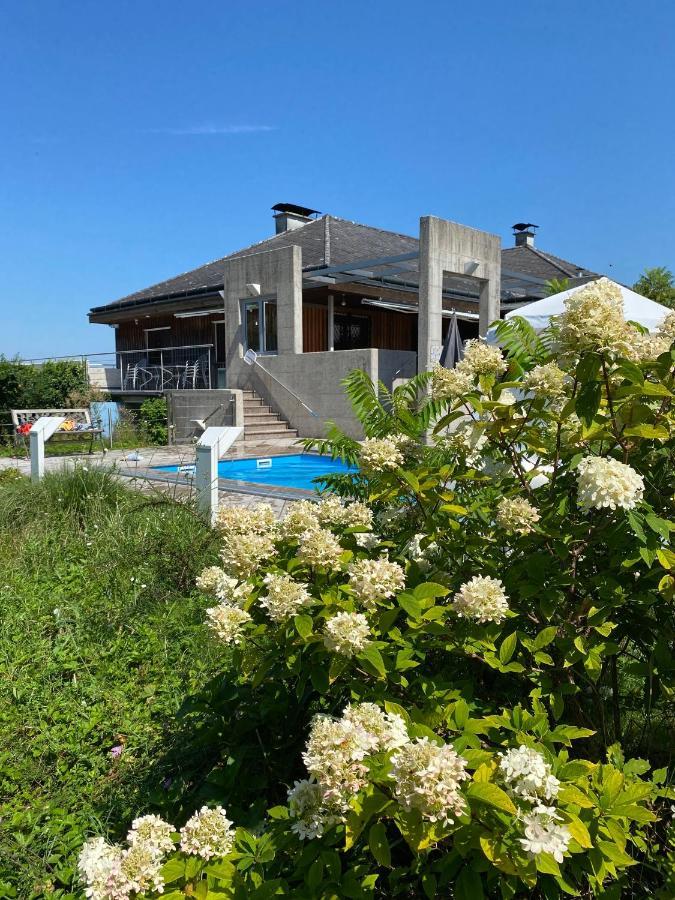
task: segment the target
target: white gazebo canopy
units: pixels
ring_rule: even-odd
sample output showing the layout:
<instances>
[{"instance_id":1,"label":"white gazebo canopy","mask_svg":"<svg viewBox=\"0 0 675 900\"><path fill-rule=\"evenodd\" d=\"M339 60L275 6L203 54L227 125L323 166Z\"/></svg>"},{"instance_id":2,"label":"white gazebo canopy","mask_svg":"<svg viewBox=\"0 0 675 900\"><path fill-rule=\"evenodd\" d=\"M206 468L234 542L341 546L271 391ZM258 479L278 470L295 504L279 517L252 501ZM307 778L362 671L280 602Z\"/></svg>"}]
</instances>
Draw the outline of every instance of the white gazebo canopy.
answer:
<instances>
[{"instance_id":1,"label":"white gazebo canopy","mask_svg":"<svg viewBox=\"0 0 675 900\"><path fill-rule=\"evenodd\" d=\"M510 319L519 316L527 320L538 333L549 325L551 318L564 312L566 299L578 291L588 286L588 283L553 295L540 300L506 314L505 318ZM612 282L619 288L623 297L625 319L635 321L653 332L671 310L619 284Z\"/></svg>"}]
</instances>

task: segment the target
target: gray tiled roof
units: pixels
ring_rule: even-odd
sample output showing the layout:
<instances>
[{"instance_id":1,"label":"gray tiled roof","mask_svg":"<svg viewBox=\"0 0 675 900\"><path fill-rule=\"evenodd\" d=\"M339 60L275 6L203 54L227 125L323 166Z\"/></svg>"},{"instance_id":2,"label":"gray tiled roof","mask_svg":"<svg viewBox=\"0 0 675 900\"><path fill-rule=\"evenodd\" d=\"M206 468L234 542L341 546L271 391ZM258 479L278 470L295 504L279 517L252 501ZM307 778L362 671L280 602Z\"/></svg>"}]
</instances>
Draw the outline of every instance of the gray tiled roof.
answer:
<instances>
[{"instance_id":1,"label":"gray tiled roof","mask_svg":"<svg viewBox=\"0 0 675 900\"><path fill-rule=\"evenodd\" d=\"M301 247L303 270L339 265L360 260L381 258L417 251L419 243L417 238L361 224L325 214L299 228L278 234L195 269L176 276L95 309L99 311L171 297L178 298L222 289L226 260L294 245ZM547 279L593 273L537 249L526 247L518 247L502 250L502 264L504 268Z\"/></svg>"}]
</instances>

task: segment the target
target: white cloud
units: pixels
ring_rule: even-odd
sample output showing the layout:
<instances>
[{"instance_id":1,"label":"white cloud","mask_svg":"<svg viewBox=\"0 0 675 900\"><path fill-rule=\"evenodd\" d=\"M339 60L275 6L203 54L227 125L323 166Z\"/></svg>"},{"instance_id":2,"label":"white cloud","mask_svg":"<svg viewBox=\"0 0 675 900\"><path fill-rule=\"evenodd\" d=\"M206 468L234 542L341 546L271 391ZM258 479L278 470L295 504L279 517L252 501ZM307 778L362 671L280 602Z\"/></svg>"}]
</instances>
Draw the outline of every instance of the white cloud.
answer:
<instances>
[{"instance_id":1,"label":"white cloud","mask_svg":"<svg viewBox=\"0 0 675 900\"><path fill-rule=\"evenodd\" d=\"M178 136L202 136L225 135L237 135L270 132L276 130L276 126L264 125L227 125L205 124L206 125L182 127L167 127L163 128L149 129L148 133Z\"/></svg>"}]
</instances>

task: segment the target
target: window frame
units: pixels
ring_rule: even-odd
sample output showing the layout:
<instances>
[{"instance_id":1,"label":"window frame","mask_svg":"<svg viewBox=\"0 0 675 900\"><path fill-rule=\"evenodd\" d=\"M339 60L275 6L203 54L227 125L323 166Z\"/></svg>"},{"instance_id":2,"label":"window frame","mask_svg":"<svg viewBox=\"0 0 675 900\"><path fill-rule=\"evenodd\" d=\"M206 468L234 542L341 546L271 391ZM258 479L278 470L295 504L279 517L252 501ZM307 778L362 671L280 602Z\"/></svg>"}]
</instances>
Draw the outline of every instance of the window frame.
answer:
<instances>
[{"instance_id":1,"label":"window frame","mask_svg":"<svg viewBox=\"0 0 675 900\"><path fill-rule=\"evenodd\" d=\"M261 356L272 356L278 354L278 309L276 297L259 297L257 298L248 298L241 300L242 342L244 353L250 349ZM258 344L260 349L251 348L248 343L247 310L257 307L258 312ZM272 351L267 348L267 342L266 327L267 323L266 308L267 304L274 304L276 316L275 340L276 346Z\"/></svg>"}]
</instances>

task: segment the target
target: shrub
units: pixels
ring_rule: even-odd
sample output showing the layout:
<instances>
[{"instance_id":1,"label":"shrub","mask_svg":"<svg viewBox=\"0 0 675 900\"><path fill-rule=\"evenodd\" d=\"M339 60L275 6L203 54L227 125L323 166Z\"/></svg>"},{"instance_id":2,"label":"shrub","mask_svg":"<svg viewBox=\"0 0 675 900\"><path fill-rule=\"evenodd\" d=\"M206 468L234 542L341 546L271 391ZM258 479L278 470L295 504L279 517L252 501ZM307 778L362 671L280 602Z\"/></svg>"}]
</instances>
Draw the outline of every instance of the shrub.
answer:
<instances>
[{"instance_id":1,"label":"shrub","mask_svg":"<svg viewBox=\"0 0 675 900\"><path fill-rule=\"evenodd\" d=\"M165 398L155 398L144 400L140 407L138 415L138 420L140 428L147 437L151 444L166 445L168 438L167 409L167 403Z\"/></svg>"},{"instance_id":2,"label":"shrub","mask_svg":"<svg viewBox=\"0 0 675 900\"><path fill-rule=\"evenodd\" d=\"M541 340L519 323L510 330L508 359L496 348L473 341L452 378L442 371L418 377L390 394L375 389L362 372L351 375L346 386L367 434L363 446L335 430L319 446L363 465L361 473L332 480L347 498L366 498L342 505L336 498L296 506L280 525L266 509L220 515L221 565L203 571L198 585L214 599L206 617L215 639L229 648L237 678L218 679L194 702L214 716L212 771L178 814L188 819L191 804L219 805L192 818L171 851L160 840L174 825L158 823L142 843L132 827L126 847L94 839L84 848L80 868L97 898L109 897L111 882L128 895L140 883L147 896L166 884L165 897L437 897L671 896L673 844L667 764L672 725L675 556L671 551L673 476L674 317L652 338L624 321L620 295L603 281L576 294L552 334ZM648 758L626 758L622 743L645 752Z\"/></svg>"}]
</instances>

